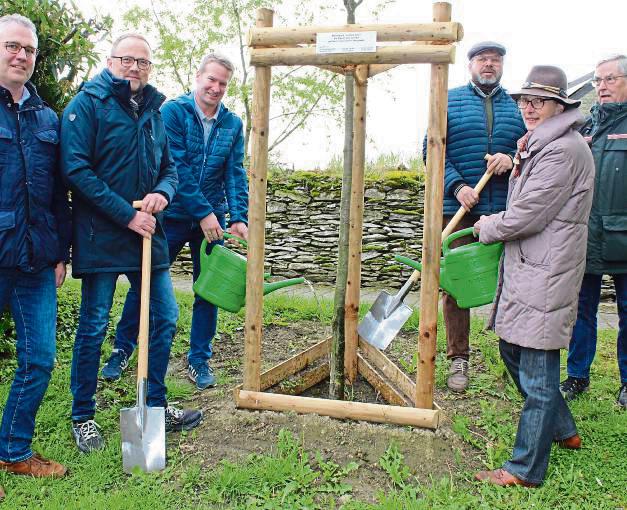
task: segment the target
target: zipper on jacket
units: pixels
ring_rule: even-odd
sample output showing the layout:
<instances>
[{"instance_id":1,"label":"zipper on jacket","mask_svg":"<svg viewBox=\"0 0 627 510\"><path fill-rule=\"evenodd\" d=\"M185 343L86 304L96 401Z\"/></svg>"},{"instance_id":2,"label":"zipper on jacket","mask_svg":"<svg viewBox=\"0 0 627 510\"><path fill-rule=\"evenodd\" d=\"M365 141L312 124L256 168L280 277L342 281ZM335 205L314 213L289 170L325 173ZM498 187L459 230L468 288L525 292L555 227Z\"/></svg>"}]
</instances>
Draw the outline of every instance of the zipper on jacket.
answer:
<instances>
[{"instance_id":1,"label":"zipper on jacket","mask_svg":"<svg viewBox=\"0 0 627 510\"><path fill-rule=\"evenodd\" d=\"M212 136L218 126L220 122L222 122L224 116L221 118L217 118L213 123L206 143L203 148L203 162L199 178L199 187L203 180L207 155L210 153L209 148L210 143L216 144L214 139L212 143ZM200 124L201 132L202 130L204 134L204 128L201 121L195 108L194 109L195 115Z\"/></svg>"},{"instance_id":2,"label":"zipper on jacket","mask_svg":"<svg viewBox=\"0 0 627 510\"><path fill-rule=\"evenodd\" d=\"M25 199L26 232L29 268L33 271L34 250L30 231L31 223L30 184L26 159L24 156L24 142L21 136L20 113L19 104L13 103L16 110L17 129L16 127L18 145L24 171Z\"/></svg>"}]
</instances>

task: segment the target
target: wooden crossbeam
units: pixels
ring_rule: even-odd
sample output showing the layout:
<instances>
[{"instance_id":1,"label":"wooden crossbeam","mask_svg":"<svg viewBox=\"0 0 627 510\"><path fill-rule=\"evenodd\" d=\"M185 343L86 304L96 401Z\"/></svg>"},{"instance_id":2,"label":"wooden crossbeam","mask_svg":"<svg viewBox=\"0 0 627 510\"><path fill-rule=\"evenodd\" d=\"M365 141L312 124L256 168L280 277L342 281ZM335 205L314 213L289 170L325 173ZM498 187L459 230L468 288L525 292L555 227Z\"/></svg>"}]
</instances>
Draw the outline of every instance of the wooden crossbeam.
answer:
<instances>
[{"instance_id":1,"label":"wooden crossbeam","mask_svg":"<svg viewBox=\"0 0 627 510\"><path fill-rule=\"evenodd\" d=\"M368 382L385 400L388 404L407 407L413 407L413 403L400 392L390 384L388 380L372 365L360 354L358 354L358 368L359 372Z\"/></svg>"},{"instance_id":2,"label":"wooden crossbeam","mask_svg":"<svg viewBox=\"0 0 627 510\"><path fill-rule=\"evenodd\" d=\"M434 410L346 401L342 401L268 393L242 390L235 391L236 405L241 408L287 412L291 411L303 414L317 414L342 419L362 420L381 423L389 423L434 429L438 427L440 416L440 411Z\"/></svg>"},{"instance_id":3,"label":"wooden crossbeam","mask_svg":"<svg viewBox=\"0 0 627 510\"><path fill-rule=\"evenodd\" d=\"M334 66L372 64L399 64L436 63L449 64L454 63L455 49L454 45L403 45L378 47L376 52L362 53L317 54L315 47L283 48L252 48L250 54L250 64L254 66L299 65L330 65Z\"/></svg>"},{"instance_id":4,"label":"wooden crossbeam","mask_svg":"<svg viewBox=\"0 0 627 510\"><path fill-rule=\"evenodd\" d=\"M415 382L401 370L380 350L366 342L361 337L359 340L359 347L363 354L365 359L374 365L394 386L398 388L401 392L413 405L415 396Z\"/></svg>"},{"instance_id":5,"label":"wooden crossbeam","mask_svg":"<svg viewBox=\"0 0 627 510\"><path fill-rule=\"evenodd\" d=\"M252 28L248 35L248 45L253 47L260 46L306 44L315 44L317 33L342 32L352 32L375 31L377 35L377 42L426 41L457 42L463 38L463 29L460 23L454 22L446 22L444 23L412 24L388 24L368 25L356 24L336 26L312 26L261 28Z\"/></svg>"},{"instance_id":6,"label":"wooden crossbeam","mask_svg":"<svg viewBox=\"0 0 627 510\"><path fill-rule=\"evenodd\" d=\"M277 393L292 395L299 395L305 391L326 379L328 379L330 374L330 366L327 360L318 366L302 372L294 379L284 379L277 387Z\"/></svg>"}]
</instances>

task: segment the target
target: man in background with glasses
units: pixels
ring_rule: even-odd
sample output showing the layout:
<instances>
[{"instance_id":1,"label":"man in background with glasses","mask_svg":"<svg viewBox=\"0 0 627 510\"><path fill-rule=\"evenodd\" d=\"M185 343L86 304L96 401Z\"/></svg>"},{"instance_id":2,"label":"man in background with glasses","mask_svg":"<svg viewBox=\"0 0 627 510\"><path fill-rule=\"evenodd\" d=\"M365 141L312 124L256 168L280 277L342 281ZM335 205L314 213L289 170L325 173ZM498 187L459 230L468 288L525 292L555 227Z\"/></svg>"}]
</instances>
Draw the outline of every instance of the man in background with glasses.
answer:
<instances>
[{"instance_id":1,"label":"man in background with glasses","mask_svg":"<svg viewBox=\"0 0 627 510\"><path fill-rule=\"evenodd\" d=\"M588 228L587 258L585 274L580 292L577 318L569 348L567 368L568 377L561 385L561 390L566 400L571 400L588 389L591 364L595 356L597 337L597 315L603 274L610 274L614 282L619 319L619 329L617 341L617 353L621 382L617 402L623 408L627 409L627 55L614 55L600 61L597 65L592 82L596 90L598 102L592 109L591 116L581 131L591 147L596 169L594 197Z\"/></svg>"},{"instance_id":2,"label":"man in background with glasses","mask_svg":"<svg viewBox=\"0 0 627 510\"><path fill-rule=\"evenodd\" d=\"M62 170L73 192L73 276L83 279L80 317L73 352L71 376L72 406L72 432L79 451L88 452L102 448L105 443L95 420L97 380L102 343L106 332L117 279L120 274L126 274L132 288L139 293L141 282L142 237L152 238L152 260L147 405L155 407L165 407L166 431L191 429L201 422L201 411L178 409L167 404L165 378L178 312L169 272L168 248L162 225L161 213L173 199L178 181L175 166L170 156L164 126L158 109L166 98L148 83L152 67L150 45L140 34L124 34L114 42L106 68L83 86L64 112L61 130ZM142 210L136 211L131 204L136 200L142 200Z\"/></svg>"},{"instance_id":3,"label":"man in background with glasses","mask_svg":"<svg viewBox=\"0 0 627 510\"><path fill-rule=\"evenodd\" d=\"M509 171L513 167L512 158L516 150L516 142L526 131L517 106L500 84L506 48L497 42L486 41L475 44L468 51L470 82L466 85L450 90L448 96L448 120L443 203L444 227L462 205L468 212L454 231L472 227L481 216L500 212L505 209ZM447 356L451 361L447 386L456 393L465 391L469 383L469 355L470 310L459 308L454 298L443 291L443 307L447 344ZM480 197L473 189L487 169L493 172L493 176L484 189ZM452 248L473 242L472 237L467 236L451 243ZM422 155L426 159L426 136ZM487 162L484 157L489 154Z\"/></svg>"},{"instance_id":4,"label":"man in background with glasses","mask_svg":"<svg viewBox=\"0 0 627 510\"><path fill-rule=\"evenodd\" d=\"M42 101L30 80L35 66L38 42L35 26L29 19L17 14L0 16L0 313L8 305L15 324L17 365L12 385L3 409L0 430L0 470L13 473L38 477L62 477L67 469L57 462L45 459L31 450L36 415L49 383L54 364L56 347L56 289L64 282L69 251L70 229L70 213L66 190L62 184L58 166L58 137L59 123L56 114ZM0 486L0 500L5 496Z\"/></svg>"}]
</instances>

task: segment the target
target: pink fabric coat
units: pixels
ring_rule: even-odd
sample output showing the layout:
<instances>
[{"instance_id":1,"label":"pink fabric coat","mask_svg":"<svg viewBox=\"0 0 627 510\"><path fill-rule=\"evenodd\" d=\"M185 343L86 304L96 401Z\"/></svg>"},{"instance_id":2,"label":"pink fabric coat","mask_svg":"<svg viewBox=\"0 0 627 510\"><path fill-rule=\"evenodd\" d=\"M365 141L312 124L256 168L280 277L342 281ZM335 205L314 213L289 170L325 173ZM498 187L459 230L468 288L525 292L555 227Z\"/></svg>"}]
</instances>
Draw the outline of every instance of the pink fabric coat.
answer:
<instances>
[{"instance_id":1,"label":"pink fabric coat","mask_svg":"<svg viewBox=\"0 0 627 510\"><path fill-rule=\"evenodd\" d=\"M577 109L568 109L563 113L544 121L530 134L526 151L521 153L520 175L510 177L506 211L486 217L481 224L480 239L481 243L506 242L490 324L498 335L507 342L529 348L549 350L568 348L577 311L578 295L585 268L586 256L587 224L592 202L594 178L594 163L589 147L576 129L584 121Z\"/></svg>"}]
</instances>

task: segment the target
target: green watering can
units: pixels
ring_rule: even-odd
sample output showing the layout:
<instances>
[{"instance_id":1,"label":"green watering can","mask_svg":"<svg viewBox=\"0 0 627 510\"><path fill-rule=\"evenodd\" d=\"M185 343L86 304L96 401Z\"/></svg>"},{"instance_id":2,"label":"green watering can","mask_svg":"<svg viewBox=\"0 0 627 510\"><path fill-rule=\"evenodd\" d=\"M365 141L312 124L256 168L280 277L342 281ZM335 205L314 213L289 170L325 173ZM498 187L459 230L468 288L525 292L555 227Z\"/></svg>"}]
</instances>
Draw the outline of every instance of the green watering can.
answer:
<instances>
[{"instance_id":1,"label":"green watering can","mask_svg":"<svg viewBox=\"0 0 627 510\"><path fill-rule=\"evenodd\" d=\"M201 271L192 288L196 294L207 301L229 312L237 313L245 304L246 288L246 279L247 261L245 257L221 245L211 245L209 252L207 254L207 242L204 238L200 250L200 259ZM265 295L278 289L302 283L305 279L300 277L272 283L264 283L263 294ZM231 238L236 240L246 248L247 244L244 240L225 232L224 238Z\"/></svg>"},{"instance_id":2,"label":"green watering can","mask_svg":"<svg viewBox=\"0 0 627 510\"><path fill-rule=\"evenodd\" d=\"M462 237L473 234L473 228L471 227L451 234L443 241L440 271L440 287L455 299L460 308L465 309L481 306L492 302L495 295L498 276L498 269L499 261L503 251L503 243L484 244L477 242L455 248L449 248L450 243ZM395 255L396 260L422 272L422 267L420 263L406 257Z\"/></svg>"}]
</instances>

